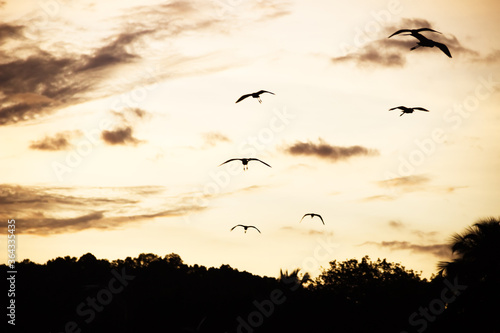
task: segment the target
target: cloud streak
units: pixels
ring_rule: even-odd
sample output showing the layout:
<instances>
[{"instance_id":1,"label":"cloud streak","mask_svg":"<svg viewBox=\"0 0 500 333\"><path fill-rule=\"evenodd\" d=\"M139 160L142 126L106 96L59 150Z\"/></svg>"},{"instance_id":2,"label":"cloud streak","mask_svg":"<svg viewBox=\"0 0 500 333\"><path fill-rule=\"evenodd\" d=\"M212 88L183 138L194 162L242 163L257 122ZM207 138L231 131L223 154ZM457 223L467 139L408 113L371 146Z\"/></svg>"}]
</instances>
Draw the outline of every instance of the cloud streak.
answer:
<instances>
[{"instance_id":1,"label":"cloud streak","mask_svg":"<svg viewBox=\"0 0 500 333\"><path fill-rule=\"evenodd\" d=\"M366 242L360 245L375 245L382 248L387 248L391 250L408 250L414 253L432 254L439 258L451 258L451 250L448 244L437 244L423 245L415 244L405 241L383 241L381 242Z\"/></svg>"},{"instance_id":2,"label":"cloud streak","mask_svg":"<svg viewBox=\"0 0 500 333\"><path fill-rule=\"evenodd\" d=\"M170 77L183 75L181 68L192 68L192 61L213 57L208 53L195 56L182 53L181 48L175 46L175 42L188 34L203 36L204 32L221 33L226 25L231 25L237 18L218 17L204 14L216 11L218 4L200 1L173 1L154 5L130 7L110 20L114 29L106 29L93 35L100 36L97 40L81 42L77 36L70 37L62 33L49 35L42 29L36 29L37 22L31 17L20 18L14 23L0 23L0 91L4 92L0 97L0 125L8 125L42 118L64 107L124 92L140 85L148 85ZM129 70L122 76L130 76L134 67L144 72L144 67L154 67L147 79L141 74L122 85L116 84L118 71L123 69L126 65ZM51 17L51 24L70 25L65 31L88 31L89 27L76 26L76 23L64 21L62 17ZM264 6L266 7L254 21L283 11L283 7ZM36 103L19 100L19 96L28 93L43 96L45 101ZM215 66L213 70L223 69L231 62L225 61L225 66ZM212 66L203 64L203 71ZM8 42L22 39L23 43ZM46 41L51 43L40 43L40 39ZM64 45L64 47L55 47L50 45ZM140 64L148 66L133 67ZM28 31L36 32L33 36Z\"/></svg>"},{"instance_id":3,"label":"cloud streak","mask_svg":"<svg viewBox=\"0 0 500 333\"><path fill-rule=\"evenodd\" d=\"M16 231L20 234L28 234L46 236L54 234L69 233L90 229L97 229L110 230L129 225L133 223L139 223L159 217L176 217L199 211L206 208L195 204L195 201L190 194L178 196L167 196L165 188L156 186L108 188L82 188L26 186L3 184L0 187L0 209L16 220ZM148 199L154 199L155 204L148 203ZM6 234L6 230L0 231L0 233Z\"/></svg>"},{"instance_id":4,"label":"cloud streak","mask_svg":"<svg viewBox=\"0 0 500 333\"><path fill-rule=\"evenodd\" d=\"M341 146L337 146L329 144L320 138L318 143L308 142L297 142L283 148L284 152L291 155L298 156L302 155L309 156L313 156L334 162L346 160L358 156L374 156L379 155L379 151L375 149L371 149L358 145L345 147Z\"/></svg>"}]
</instances>

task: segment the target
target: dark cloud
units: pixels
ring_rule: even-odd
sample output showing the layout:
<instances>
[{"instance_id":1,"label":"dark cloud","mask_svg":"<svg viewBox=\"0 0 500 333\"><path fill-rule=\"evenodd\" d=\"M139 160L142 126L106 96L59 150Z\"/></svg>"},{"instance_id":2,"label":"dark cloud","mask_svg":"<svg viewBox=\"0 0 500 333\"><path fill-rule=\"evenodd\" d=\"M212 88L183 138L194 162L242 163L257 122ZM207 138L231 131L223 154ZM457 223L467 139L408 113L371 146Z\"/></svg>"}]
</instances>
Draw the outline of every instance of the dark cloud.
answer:
<instances>
[{"instance_id":1,"label":"dark cloud","mask_svg":"<svg viewBox=\"0 0 500 333\"><path fill-rule=\"evenodd\" d=\"M404 51L412 47L415 43L407 41L403 42L390 39L383 39L367 44L356 52L347 54L339 57L335 57L330 60L334 63L353 62L361 67L381 66L384 67L403 67L406 63L406 56Z\"/></svg>"},{"instance_id":2,"label":"dark cloud","mask_svg":"<svg viewBox=\"0 0 500 333\"><path fill-rule=\"evenodd\" d=\"M153 30L143 30L139 31L122 33L115 37L102 47L95 50L91 56L82 56L81 65L75 69L77 72L106 67L129 62L140 57L136 54L132 54L126 49L140 38L149 34L153 33Z\"/></svg>"},{"instance_id":3,"label":"dark cloud","mask_svg":"<svg viewBox=\"0 0 500 333\"><path fill-rule=\"evenodd\" d=\"M198 71L219 71L232 65L224 56L222 65L207 64L203 59L214 56L213 52L198 56L182 54L174 45L178 38L198 34L202 39L207 31L211 33L227 31L231 25L238 21L225 15L216 15L221 4L199 1L170 1L155 5L131 7L124 13L112 15L113 33L101 39L87 44L83 50L79 44L78 35L59 42L53 39L59 35L47 36L45 31L36 27L39 22L28 15L17 19L15 24L9 23L0 23L0 90L3 94L0 98L0 126L42 117L67 106L130 91L140 85L151 85L169 77L187 75L193 68L193 62L197 60L201 67ZM25 93L31 93L46 97L50 102L36 105L22 101L13 102L13 96ZM285 4L273 6L271 1L253 22L265 17L284 12ZM126 79L134 73L146 71L145 67L154 68L145 75L138 75L130 80ZM52 23L58 23L64 26L71 24L62 18L53 17ZM67 45L67 47L50 48L49 43L39 43L40 39L50 41L52 45ZM68 30L78 31L91 29L88 27L70 26ZM119 79L115 73L124 66L137 70L122 71ZM13 36L24 41L22 43L6 43ZM122 78L127 84L120 85L116 82Z\"/></svg>"},{"instance_id":4,"label":"dark cloud","mask_svg":"<svg viewBox=\"0 0 500 333\"><path fill-rule=\"evenodd\" d=\"M23 234L46 235L75 232L88 229L114 229L135 222L140 222L159 217L168 217L181 216L204 209L188 194L174 197L169 197L164 194L164 187L152 186L112 188L78 188L56 187L26 186L2 184L0 188L0 211L7 212L10 218L16 219L16 232ZM144 199L151 197L162 198L164 202L159 209L156 205L151 208ZM0 233L6 233L3 229Z\"/></svg>"},{"instance_id":5,"label":"dark cloud","mask_svg":"<svg viewBox=\"0 0 500 333\"><path fill-rule=\"evenodd\" d=\"M139 108L125 108L120 111L111 111L112 115L119 119L115 128L111 130L103 130L101 133L101 138L106 144L113 145L130 145L135 146L145 141L137 139L133 135L134 128L133 130L132 124L137 125L137 120L143 120L150 115L147 111Z\"/></svg>"},{"instance_id":6,"label":"dark cloud","mask_svg":"<svg viewBox=\"0 0 500 333\"><path fill-rule=\"evenodd\" d=\"M393 33L401 29L431 28L440 31L427 20L418 18L412 19L404 18L397 25L387 26L382 29L378 38L367 43L356 50L349 52L345 55L331 58L332 63L350 62L354 63L360 67L403 67L410 52L429 52L429 48L423 47L410 51L411 47L415 46L417 41L414 37L398 35L388 38ZM479 53L462 45L454 35L441 31L444 34L439 34L431 32L422 32L422 34L431 39L447 45L453 57L458 56L467 56L472 59L476 59L480 58ZM432 48L434 52L442 53L438 48Z\"/></svg>"},{"instance_id":7,"label":"dark cloud","mask_svg":"<svg viewBox=\"0 0 500 333\"><path fill-rule=\"evenodd\" d=\"M31 142L29 149L39 150L54 151L71 149L72 145L70 141L76 136L82 135L77 131L75 132L64 132L58 133L51 137L49 136L44 137L43 139Z\"/></svg>"},{"instance_id":8,"label":"dark cloud","mask_svg":"<svg viewBox=\"0 0 500 333\"><path fill-rule=\"evenodd\" d=\"M371 156L378 155L379 151L375 149L371 149L358 145L346 147L330 145L320 138L318 143L308 142L297 142L282 149L287 153L293 155L299 155L314 156L335 162L348 159L357 156Z\"/></svg>"},{"instance_id":9,"label":"dark cloud","mask_svg":"<svg viewBox=\"0 0 500 333\"><path fill-rule=\"evenodd\" d=\"M408 250L414 253L422 253L426 254L430 253L440 258L451 258L451 250L448 244L437 244L423 245L415 244L405 241L383 241L381 242L367 242L360 245L375 245L379 247L385 248L389 248L391 250Z\"/></svg>"},{"instance_id":10,"label":"dark cloud","mask_svg":"<svg viewBox=\"0 0 500 333\"><path fill-rule=\"evenodd\" d=\"M13 25L5 23L0 23L0 46L8 39L16 39L22 36L22 32L24 28L24 26L18 25ZM1 8L2 4L0 1L0 6Z\"/></svg>"},{"instance_id":11,"label":"dark cloud","mask_svg":"<svg viewBox=\"0 0 500 333\"><path fill-rule=\"evenodd\" d=\"M133 136L133 129L130 127L125 127L123 128L119 128L112 130L106 130L102 131L101 135L101 139L107 144L112 145L131 145L135 146L142 141L137 139Z\"/></svg>"}]
</instances>

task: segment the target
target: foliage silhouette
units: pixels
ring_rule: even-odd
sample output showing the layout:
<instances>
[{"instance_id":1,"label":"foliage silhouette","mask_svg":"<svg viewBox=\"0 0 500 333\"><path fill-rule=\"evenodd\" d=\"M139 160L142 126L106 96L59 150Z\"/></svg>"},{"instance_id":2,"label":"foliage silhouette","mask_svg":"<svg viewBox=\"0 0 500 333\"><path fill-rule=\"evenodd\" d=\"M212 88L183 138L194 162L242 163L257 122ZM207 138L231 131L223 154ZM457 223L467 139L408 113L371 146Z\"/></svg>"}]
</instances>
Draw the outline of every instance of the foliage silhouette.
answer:
<instances>
[{"instance_id":1,"label":"foliage silhouette","mask_svg":"<svg viewBox=\"0 0 500 333\"><path fill-rule=\"evenodd\" d=\"M447 316L451 318L457 329L472 331L491 332L500 332L500 322L496 319L500 310L500 220L491 217L479 221L461 233L454 234L451 238L450 247L456 256L451 262L438 262L439 278L451 280L455 279L467 287L453 304L448 305Z\"/></svg>"},{"instance_id":2,"label":"foliage silhouette","mask_svg":"<svg viewBox=\"0 0 500 333\"><path fill-rule=\"evenodd\" d=\"M476 223L463 234L454 235L451 246L457 256L452 262L439 264L442 270L429 281L421 278L419 273L382 258L372 262L367 255L360 260L331 261L329 266L315 279L297 269L290 272L281 270L278 278L259 276L224 265L217 268L185 264L179 255L172 253L163 257L150 253L141 253L138 257L107 261L88 253L78 258L68 256L55 258L44 264L38 264L25 260L16 264L16 328L25 332L146 332L244 332L248 333L289 331L337 332L418 332L417 328L409 324L409 317L423 306L430 304L441 295L444 287L456 278L468 287L459 294L447 293L448 297L455 296L442 313L426 325L425 332L498 332L499 325L494 321L498 312L499 286L498 244L500 244L499 221L491 219ZM67 331L66 325L72 321L76 327ZM279 295L280 302L272 302L274 295ZM122 283L117 276L128 277ZM6 265L0 265L5 273L8 269Z\"/></svg>"}]
</instances>

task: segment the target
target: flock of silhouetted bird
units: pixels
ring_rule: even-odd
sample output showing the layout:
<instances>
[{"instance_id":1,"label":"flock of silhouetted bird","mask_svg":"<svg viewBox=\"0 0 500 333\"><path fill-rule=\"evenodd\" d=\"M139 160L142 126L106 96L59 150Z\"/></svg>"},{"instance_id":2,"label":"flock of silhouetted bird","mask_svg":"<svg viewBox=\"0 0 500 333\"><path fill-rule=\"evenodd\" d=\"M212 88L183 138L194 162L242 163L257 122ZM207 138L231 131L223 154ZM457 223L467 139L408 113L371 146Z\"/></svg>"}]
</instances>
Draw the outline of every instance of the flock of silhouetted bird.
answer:
<instances>
[{"instance_id":1,"label":"flock of silhouetted bird","mask_svg":"<svg viewBox=\"0 0 500 333\"><path fill-rule=\"evenodd\" d=\"M429 28L422 28L418 29L402 29L397 31L387 38L390 38L396 35L411 36L418 40L417 45L413 46L410 50L416 49L420 47L430 47L428 48L437 47L446 55L451 58L451 53L446 45L432 40L420 34L420 32L427 31L442 34L439 32ZM249 161L258 161L271 168L269 164L257 158L232 158L220 164L220 166L229 162L238 160L242 162L243 166L243 170L248 170L248 165ZM390 109L388 111L398 110L402 111L401 116L406 113L413 113L415 110L420 111L428 112L430 111L422 107L414 107L398 106ZM243 95L234 103L237 103L249 97L256 98L261 104L262 102L260 95L264 93L275 94L269 91L261 90L260 91ZM256 227L252 225L247 225L237 224L229 230L231 231L238 227L243 227L245 234L249 228L255 229L260 233L262 232ZM300 222L307 216L312 218L317 217L321 220L322 224L326 225L321 215L314 213L305 213Z\"/></svg>"}]
</instances>

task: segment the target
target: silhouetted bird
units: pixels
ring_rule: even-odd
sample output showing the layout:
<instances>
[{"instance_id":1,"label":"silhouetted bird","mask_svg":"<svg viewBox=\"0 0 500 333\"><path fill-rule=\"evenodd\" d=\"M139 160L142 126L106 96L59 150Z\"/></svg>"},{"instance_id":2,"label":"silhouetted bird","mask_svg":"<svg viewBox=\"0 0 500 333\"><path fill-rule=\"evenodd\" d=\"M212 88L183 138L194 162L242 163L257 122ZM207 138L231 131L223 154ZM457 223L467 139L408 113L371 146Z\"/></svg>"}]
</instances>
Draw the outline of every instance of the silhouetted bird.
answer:
<instances>
[{"instance_id":1,"label":"silhouetted bird","mask_svg":"<svg viewBox=\"0 0 500 333\"><path fill-rule=\"evenodd\" d=\"M246 233L248 228L252 228L256 229L259 233L261 233L259 229L258 228L254 226L250 226L239 224L237 225L232 228L231 228L230 232L231 231L237 227L239 226L244 228L244 232Z\"/></svg>"},{"instance_id":2,"label":"silhouetted bird","mask_svg":"<svg viewBox=\"0 0 500 333\"><path fill-rule=\"evenodd\" d=\"M413 113L414 111L415 110L427 112L429 112L430 111L426 109L421 107L415 107L411 108L403 106L399 106L389 109L389 111L391 111L397 109L403 110L401 111L403 112L399 115L401 116L406 113Z\"/></svg>"},{"instance_id":3,"label":"silhouetted bird","mask_svg":"<svg viewBox=\"0 0 500 333\"><path fill-rule=\"evenodd\" d=\"M452 58L451 54L448 48L445 44L440 43L427 38L419 33L422 31L429 31L441 34L441 33L432 29L428 28L422 28L418 29L403 29L399 30L387 38L389 38L393 36L398 34L407 33L403 35L412 36L418 39L417 45L411 48L410 50L413 50L419 47L429 47L431 48L435 46L437 47L444 53L449 57Z\"/></svg>"},{"instance_id":4,"label":"silhouetted bird","mask_svg":"<svg viewBox=\"0 0 500 333\"><path fill-rule=\"evenodd\" d=\"M237 103L245 99L246 98L252 96L250 97L257 98L259 102L259 103L263 103L262 102L260 98L260 95L263 93L269 93L274 95L274 93L268 91L262 90L260 90L260 91L249 94L242 95L235 103Z\"/></svg>"},{"instance_id":5,"label":"silhouetted bird","mask_svg":"<svg viewBox=\"0 0 500 333\"><path fill-rule=\"evenodd\" d=\"M259 159L255 158L232 158L234 159L230 159L219 165L220 166L224 164L235 160L239 160L242 162L243 166L243 170L247 170L248 168L248 162L253 160L258 161L264 164L269 167L271 167L270 165L264 162Z\"/></svg>"},{"instance_id":6,"label":"silhouetted bird","mask_svg":"<svg viewBox=\"0 0 500 333\"><path fill-rule=\"evenodd\" d=\"M308 213L304 215L299 223L303 220L303 218L309 215L310 217L311 215L311 219L315 217L315 216L319 217L324 225L325 225L324 221L321 215L313 213Z\"/></svg>"}]
</instances>

